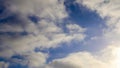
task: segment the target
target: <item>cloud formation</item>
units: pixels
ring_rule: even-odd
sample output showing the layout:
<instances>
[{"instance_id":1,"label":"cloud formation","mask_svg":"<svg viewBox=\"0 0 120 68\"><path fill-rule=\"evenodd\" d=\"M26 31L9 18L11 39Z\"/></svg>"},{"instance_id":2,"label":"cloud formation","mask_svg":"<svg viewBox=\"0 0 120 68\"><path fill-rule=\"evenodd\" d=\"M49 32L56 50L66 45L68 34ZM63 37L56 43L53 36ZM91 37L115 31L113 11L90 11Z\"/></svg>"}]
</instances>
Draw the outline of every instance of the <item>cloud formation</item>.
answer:
<instances>
[{"instance_id":1,"label":"cloud formation","mask_svg":"<svg viewBox=\"0 0 120 68\"><path fill-rule=\"evenodd\" d=\"M105 19L107 27L108 28L104 30L105 33L104 34L107 39L108 40L112 42L116 42L119 43L116 41L120 40L119 35L120 37L119 33L120 35L120 28L118 27L120 24L120 13L119 15L120 9L120 4L119 6L120 1L118 0L99 0L101 1L97 0L76 0L77 3L85 5L87 7L92 10L97 12L101 17L101 18ZM115 36L113 36L114 33Z\"/></svg>"},{"instance_id":2,"label":"cloud formation","mask_svg":"<svg viewBox=\"0 0 120 68\"><path fill-rule=\"evenodd\" d=\"M54 60L50 63L49 63L47 68L90 68L88 67L93 68L119 68L119 64L118 59L120 59L120 57L116 56L116 50L119 48L112 46L110 46L106 48L100 52L99 51L99 55L95 54L94 55L88 52L82 52L72 53L66 57L61 59L56 59Z\"/></svg>"},{"instance_id":3,"label":"cloud formation","mask_svg":"<svg viewBox=\"0 0 120 68\"><path fill-rule=\"evenodd\" d=\"M61 67L64 68L90 68L88 67L93 68L118 68L120 67L119 64L120 62L118 61L120 58L119 54L120 46L119 48L120 43L118 41L120 40L119 37L120 36L119 33L120 31L118 25L119 27L120 21L120 14L119 16L120 8L119 9L120 5L119 6L120 1L118 0L99 0L101 1L97 0L76 0L76 2L85 6L89 9L93 11L96 11L101 17L102 18L106 21L106 24L107 28L102 31L104 31L104 35L103 36L108 43L109 45L100 52L96 52L98 53L95 55L94 55L89 52L80 52L71 54L64 58L60 59L53 60L50 64L49 63L50 68L57 68L55 67L59 68ZM114 33L114 37L113 35Z\"/></svg>"},{"instance_id":4,"label":"cloud formation","mask_svg":"<svg viewBox=\"0 0 120 68\"><path fill-rule=\"evenodd\" d=\"M77 38L80 40L84 39L84 29L79 26L76 24L74 25L77 26L78 27L71 26L75 29L77 29L76 34L74 34L68 33L68 34L64 32L64 29L56 24L65 24L61 22L66 16L67 18L67 12L65 11L65 7L62 1L52 0L47 1L37 0L33 1L35 0L28 1L30 0L21 0L23 1L15 0L10 0L12 1L6 0L4 4L6 7L5 11L2 13L9 13L9 15L6 15L5 20L9 20L0 24L1 25L0 29L1 35L0 34L1 42L1 48L2 50L0 55L3 56L5 55L7 50L8 51L10 55L12 53L11 50L16 52L17 53L21 53L31 51L35 48L37 47L48 48L52 47L56 47L59 43L68 42L72 40ZM30 16L32 14L37 15L40 19L41 20L37 23L35 23L28 18L29 14ZM71 31L71 29L67 28L67 24L65 27L65 28ZM8 19L6 19L8 17L9 17ZM9 8L8 6L9 4ZM72 25L71 23L70 25ZM74 31L73 29L72 31ZM9 19L10 18L10 20Z\"/></svg>"},{"instance_id":5,"label":"cloud formation","mask_svg":"<svg viewBox=\"0 0 120 68\"><path fill-rule=\"evenodd\" d=\"M120 14L119 16L120 9L119 0L100 0L102 1L96 0L76 0L76 3L82 4L84 6L93 11L96 11L106 22L107 28L103 30L105 31L103 37L109 42L113 42L111 43L107 43L113 46L109 46L100 52L96 52L98 53L94 55L92 53L88 52L82 52L72 53L69 55L63 58L59 59L55 59L47 64L46 65L46 61L49 56L48 54L40 52L35 52L34 49L37 48L43 49L50 48L55 48L59 46L59 44L64 43L69 43L74 40L76 41L80 41L84 40L85 36L86 36L84 32L88 29L84 28L83 28L79 25L74 23L70 23L63 20L68 17L68 13L66 11L64 3L64 0L46 0L48 1L40 0L7 0L5 1L1 0L0 7L1 5L6 8L4 8L3 12L0 13L0 57L2 57L6 59L6 61L0 61L0 68L8 68L10 64L10 62L17 64L24 65L28 65L28 68L90 68L88 67L95 68L119 68L119 63L118 59L120 59L119 55L116 54L120 50L118 46L119 46L120 34L120 26L119 28L120 22ZM32 21L29 17L29 16L38 17L39 20L36 22ZM22 56L22 60L21 58L11 58L15 55L19 55Z\"/></svg>"},{"instance_id":6,"label":"cloud formation","mask_svg":"<svg viewBox=\"0 0 120 68\"><path fill-rule=\"evenodd\" d=\"M34 51L36 47L37 48L43 49L50 48L55 48L59 46L59 44L64 43L69 43L73 40L75 40L82 41L85 37L85 33L84 35L85 29L80 26L76 24L71 24L67 22L63 22L64 18L67 18L68 15L65 9L64 2L61 0L62 1L54 0L50 0L46 1L40 0L6 0L4 1L2 0L2 6L5 7L0 15L0 57L7 59L8 60L4 63L5 62L1 62L0 68L3 68L3 66L6 66L7 62L9 63L12 61L14 61L14 63L17 63L21 65L28 65L28 67L33 68L38 68L42 67L45 63L47 58L46 54L39 52L38 53ZM29 16L38 17L39 19L39 21L37 23L33 21L29 18ZM19 55L23 57L25 59L10 59L15 55ZM65 33L64 29L64 28L69 31ZM64 26L65 27L61 26L58 25L64 25ZM65 25L63 24L67 24Z\"/></svg>"}]
</instances>

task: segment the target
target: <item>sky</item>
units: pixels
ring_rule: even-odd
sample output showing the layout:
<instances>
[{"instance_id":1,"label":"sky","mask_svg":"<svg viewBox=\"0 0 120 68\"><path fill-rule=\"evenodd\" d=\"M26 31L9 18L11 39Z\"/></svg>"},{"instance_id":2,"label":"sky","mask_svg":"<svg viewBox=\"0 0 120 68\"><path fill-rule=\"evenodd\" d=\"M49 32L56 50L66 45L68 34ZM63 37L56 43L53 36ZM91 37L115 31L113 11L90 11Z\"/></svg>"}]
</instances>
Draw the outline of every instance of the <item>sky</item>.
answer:
<instances>
[{"instance_id":1,"label":"sky","mask_svg":"<svg viewBox=\"0 0 120 68\"><path fill-rule=\"evenodd\" d=\"M0 68L120 68L120 35L120 26L119 28L120 22L120 1L118 0L0 0Z\"/></svg>"}]
</instances>

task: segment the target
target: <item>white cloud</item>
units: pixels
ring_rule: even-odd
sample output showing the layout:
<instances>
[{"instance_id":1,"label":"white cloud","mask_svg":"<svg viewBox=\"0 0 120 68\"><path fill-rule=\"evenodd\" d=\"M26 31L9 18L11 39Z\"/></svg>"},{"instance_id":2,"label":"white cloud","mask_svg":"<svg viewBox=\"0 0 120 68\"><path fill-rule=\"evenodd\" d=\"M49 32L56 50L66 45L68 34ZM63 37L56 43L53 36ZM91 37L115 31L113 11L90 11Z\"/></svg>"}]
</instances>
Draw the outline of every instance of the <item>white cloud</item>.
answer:
<instances>
[{"instance_id":1,"label":"white cloud","mask_svg":"<svg viewBox=\"0 0 120 68\"><path fill-rule=\"evenodd\" d=\"M77 2L84 5L89 8L93 10L97 10L98 13L103 17L107 16L114 17L119 17L120 16L119 13L120 9L118 8L120 7L119 4L119 0L99 0L101 1L97 0L86 0L80 1L82 0L77 0ZM107 9L107 10L106 11L106 9Z\"/></svg>"},{"instance_id":2,"label":"white cloud","mask_svg":"<svg viewBox=\"0 0 120 68\"><path fill-rule=\"evenodd\" d=\"M66 57L60 59L56 59L49 63L47 67L45 68L90 68L88 67L93 68L119 68L120 66L118 61L120 58L120 57L118 57L116 53L119 51L117 50L120 50L118 47L114 47L113 45L111 46L110 46L106 48L100 52L98 53L100 54L96 54L94 55L89 52L83 52L73 53L69 55Z\"/></svg>"},{"instance_id":3,"label":"white cloud","mask_svg":"<svg viewBox=\"0 0 120 68\"><path fill-rule=\"evenodd\" d=\"M0 40L1 38L0 44L1 42L0 49L0 57L4 57L10 59L11 62L10 63L8 59L8 64L12 63L16 63L29 66L29 68L43 68L45 64L46 60L48 56L45 54L40 52L36 53L35 54L34 50L36 47L45 48L57 47L59 43L67 42L67 43L74 39L76 39L76 36L79 36L79 40L83 40L84 36L84 31L79 25L78 28L80 28L81 33L78 34L74 36L72 35L67 35L65 32L64 33L62 28L57 26L56 24L60 24L56 22L61 22L62 20L63 19L68 16L66 10L65 12L65 7L63 2L61 1L58 2L57 0L49 0L45 1L41 0L6 0L4 4L6 7L6 9L1 16L1 19L4 19L10 16L15 14L16 15L14 19L16 20L14 21L11 20L7 22L3 22L6 24L0 24L0 32L6 33L7 32L16 33L16 34L11 36L11 35L8 34L0 35ZM28 19L28 15L30 15L30 14L38 16L41 20L36 24ZM20 59L11 59L10 57L14 55L15 54L19 54L26 58L24 60ZM0 68L8 68L9 65L5 63L4 62L0 62ZM24 31L28 33L28 35L23 36L18 33L22 32Z\"/></svg>"},{"instance_id":4,"label":"white cloud","mask_svg":"<svg viewBox=\"0 0 120 68\"><path fill-rule=\"evenodd\" d=\"M106 20L107 29L104 29L105 33L106 34L104 34L106 39L110 41L108 42L118 42L120 39L120 34L119 36L120 32L120 26L119 28L120 22L120 13L119 15L120 9L120 4L119 6L120 1L118 0L84 0L80 1L82 0L77 0L76 2L85 6L93 11L96 11L102 18ZM114 37L113 35L114 33Z\"/></svg>"},{"instance_id":5,"label":"white cloud","mask_svg":"<svg viewBox=\"0 0 120 68\"><path fill-rule=\"evenodd\" d=\"M41 68L45 65L46 61L46 60L48 56L47 54L42 53L38 52L40 53L32 53L24 55L26 56L26 61L28 61L28 64L29 68ZM23 59L23 61L24 61L24 60Z\"/></svg>"},{"instance_id":6,"label":"white cloud","mask_svg":"<svg viewBox=\"0 0 120 68\"><path fill-rule=\"evenodd\" d=\"M73 40L77 40L80 41L84 39L85 37L84 33L85 29L84 29L79 26L74 24L75 25L70 24L71 28L73 26L74 29L68 28L67 27L68 31L72 32L71 31L75 33L64 33L62 29L61 28L57 26L56 26L52 21L49 25L48 22L44 21L45 22L41 21L40 24L41 25L37 28L42 28L39 30L40 29L35 29L38 30L37 33L33 34L28 34L30 35L17 37L15 39L12 37L10 37L6 35L5 35L4 39L2 36L1 38L3 42L2 41L3 45L3 46L0 47L4 50L1 50L0 55L0 56L4 56L4 55L8 57L14 53L11 53L15 51L17 53L23 53L27 52L32 51L37 47L45 48L56 47L58 46L58 44L65 42L69 43L70 42ZM8 53L8 54L5 53L9 52ZM75 27L76 26L78 27ZM34 32L34 29L33 30Z\"/></svg>"},{"instance_id":7,"label":"white cloud","mask_svg":"<svg viewBox=\"0 0 120 68\"><path fill-rule=\"evenodd\" d=\"M69 24L65 25L69 33L65 33L64 30L56 25L56 22L60 22L63 19L68 16L66 10L65 12L65 7L62 1L60 2L59 2L56 0L50 0L46 1L40 0L10 0L12 1L7 0L5 5L10 7L4 12L3 17L4 18L10 15L10 14L19 13L18 16L18 20L20 20L20 22L16 22L17 24L18 25L11 24L13 25L7 24L0 24L1 28L0 31L3 32L20 32L24 31L28 32L28 35L25 36L17 35L13 37L9 35L1 35L0 37L2 46L1 44L0 48L3 50L0 50L0 56L5 57L10 57L14 54L18 53L19 54L25 54L27 55L26 60L29 61L29 64L28 64L30 68L39 68L44 66L46 59L46 55L40 52L39 53L35 53L33 52L36 47L46 48L57 47L58 45L59 44L65 42L69 43L70 42L73 40L78 40L80 41L84 39L85 37L85 33L84 35L85 29L76 24ZM99 56L100 55L93 55L88 52L83 52L75 53L71 54L64 58L54 60L47 65L48 68L89 68L91 65L91 68L117 68L115 64L118 64L113 55L113 53L111 56L111 54L114 49L114 47L109 48L111 49L106 49L105 47L105 51L102 52L103 54ZM106 25L108 26L108 29L105 29L105 36L108 40L109 38L109 42L114 41L114 45L116 50L116 45L120 46L119 45L120 35L120 26L119 28L120 23L120 19L119 10L120 12L119 6L120 8L119 3L120 1L116 0L107 0L109 1L101 0L102 1L96 0L86 0L80 1L82 0L77 0L77 2L84 5L90 9L92 10L96 10L99 15L103 18L108 18ZM37 23L37 25L30 21L26 16L30 14L33 14L38 16L42 19ZM1 61L0 66L4 66L4 62L2 62ZM6 13L9 9L10 13ZM114 59L116 63L114 63ZM5 12L6 14L4 17ZM114 33L114 38L113 36Z\"/></svg>"},{"instance_id":8,"label":"white cloud","mask_svg":"<svg viewBox=\"0 0 120 68\"><path fill-rule=\"evenodd\" d=\"M72 34L77 33L81 33L85 31L85 29L84 29L78 25L76 24L69 24L65 27L67 27L69 32Z\"/></svg>"},{"instance_id":9,"label":"white cloud","mask_svg":"<svg viewBox=\"0 0 120 68\"><path fill-rule=\"evenodd\" d=\"M118 51L119 53L119 49L120 43L119 44L120 36L120 26L119 28L120 22L120 13L119 15L120 9L120 4L119 6L120 1L118 0L77 0L76 2L85 6L89 9L93 11L96 11L101 17L102 18L106 21L107 28L104 29L104 35L102 36L107 43L113 46L109 46L108 48L104 48L106 49L100 54L102 55L96 55L94 56L100 59L93 58L96 60L98 61L96 62L100 61L102 64L103 65L99 65L99 62L98 65L96 63L96 66L98 66L100 67L95 67L94 66L91 68L97 68L101 67L100 68L118 68L120 67L119 64L120 62L118 60L120 59L119 55ZM85 68L90 68L88 67L84 67L84 66L82 67ZM86 66L92 66L90 65L84 65ZM85 64L89 63L90 62L86 62ZM92 59L90 63L94 62L92 61ZM77 68L82 68L81 66ZM117 52L118 56L116 54ZM102 67L99 66L103 66L104 67ZM93 55L90 56L93 56L94 57Z\"/></svg>"},{"instance_id":10,"label":"white cloud","mask_svg":"<svg viewBox=\"0 0 120 68\"><path fill-rule=\"evenodd\" d=\"M120 20L120 14L119 16L120 8L119 9L120 5L119 6L120 1L118 0L107 0L109 1L101 0L102 1L96 0L86 0L80 1L82 0L77 0L78 2L79 3L84 5L90 9L97 12L103 19L106 19L107 17L106 24L108 28L104 30L106 31L105 32L104 37L109 41L107 42L113 42L112 45L107 48L106 48L101 52L97 52L100 54L98 55L92 55L91 53L87 52L80 52L71 54L66 57L62 58L63 59L58 59L54 60L48 64L46 68L90 68L88 67L95 68L118 68L120 67L119 64L120 62L118 61L120 58L116 55L119 50L117 46L119 46L120 42L119 44L120 37L119 39L120 35L119 36L120 32L120 26L119 28ZM81 40L81 38L79 32L83 32L85 31L78 26L79 25L73 24L69 24L71 25L67 25L67 29L68 29L70 33L71 34L66 36L66 34L62 33L62 30L60 29L61 34L56 34L52 36L51 34L50 37L55 38L60 38L53 41L52 40L52 44L54 42L55 43L59 41L64 42L61 40L65 39L63 40L69 40L75 38L80 37ZM55 29L51 30L56 32L56 30ZM78 32L78 37L77 35ZM74 33L75 31L75 35ZM114 33L114 37L113 35ZM110 44L112 43L108 43ZM82 36L83 38L83 35Z\"/></svg>"},{"instance_id":11,"label":"white cloud","mask_svg":"<svg viewBox=\"0 0 120 68\"><path fill-rule=\"evenodd\" d=\"M48 18L52 20L60 19L66 17L67 15L67 14L64 7L63 2L62 0L61 1L55 0L49 0L45 1L41 0L10 0L12 1L7 0L6 3L6 4L10 5L9 8L10 11L11 9L11 12L19 12L23 14L27 14L31 13L36 14L41 17L44 18Z\"/></svg>"},{"instance_id":12,"label":"white cloud","mask_svg":"<svg viewBox=\"0 0 120 68\"><path fill-rule=\"evenodd\" d=\"M10 67L8 66L12 64L13 65L20 64L22 66L28 66L30 68L43 68L45 65L47 57L48 59L48 54L47 54L40 52L30 52L29 53L25 53L19 54L21 58L22 56L22 59L18 58L7 58L5 62L3 61L0 62L0 68L7 68ZM5 58L5 57L4 56L4 58Z\"/></svg>"},{"instance_id":13,"label":"white cloud","mask_svg":"<svg viewBox=\"0 0 120 68\"><path fill-rule=\"evenodd\" d=\"M99 52L96 53L98 54L92 54L89 52L82 52L72 53L67 56L63 58L55 59L51 62L50 61L47 65L46 63L45 65L46 59L48 56L47 54L41 53L40 52L38 53L33 52L27 53L23 55L25 58L25 60L24 60L20 63L27 64L23 62L26 61L27 61L27 63L29 66L29 68L90 68L88 67L95 68L118 68L120 67L119 63L120 63L119 59L120 59L119 51L120 53L120 47L117 47L113 45L111 45L104 49ZM20 61L15 61L14 59L14 62L18 62Z\"/></svg>"},{"instance_id":14,"label":"white cloud","mask_svg":"<svg viewBox=\"0 0 120 68\"><path fill-rule=\"evenodd\" d=\"M34 49L38 47L42 49L47 48L56 47L60 44L66 42L64 43L69 43L73 40L77 40L80 41L84 39L85 37L85 33L84 35L85 29L80 26L76 24L73 24L65 25L65 27L68 31L77 32L75 33L68 33L64 32L64 28L63 30L62 27L56 25L58 24L62 24L62 25L67 22L60 23L58 23L63 21L61 20L68 16L66 10L65 12L65 7L63 2L62 1L52 0L45 1L41 0L7 0L5 3L6 7L7 5L7 9L4 13L7 11L11 12L3 17L5 18L8 17L11 15L16 14L15 18L15 21L9 20L11 21L5 22L7 24L0 24L0 32L7 33L2 35L0 35L0 44L1 42L0 51L0 57L4 57L9 59L9 58L15 54L26 55L27 55L25 59L25 60L12 59L14 62L22 64L29 64L27 65L31 68L38 68L43 67L45 63L47 58L46 54L40 52L36 53L34 53ZM28 15L30 15L31 14L38 16L41 19L37 24L33 22L28 19ZM18 33L23 32L25 31L29 34L23 36ZM15 33L14 35L7 34L8 33L6 32ZM8 6L9 4L9 8ZM68 27L69 26L71 27Z\"/></svg>"},{"instance_id":15,"label":"white cloud","mask_svg":"<svg viewBox=\"0 0 120 68\"><path fill-rule=\"evenodd\" d=\"M62 65L62 68L90 68L88 67L95 68L102 68L100 67L105 68L106 68L104 63L100 61L90 54L86 52L81 52L79 53L75 53L71 54L68 56L62 59L59 59L55 60L51 63L50 64L51 68L57 68L55 67L60 68L61 68Z\"/></svg>"}]
</instances>

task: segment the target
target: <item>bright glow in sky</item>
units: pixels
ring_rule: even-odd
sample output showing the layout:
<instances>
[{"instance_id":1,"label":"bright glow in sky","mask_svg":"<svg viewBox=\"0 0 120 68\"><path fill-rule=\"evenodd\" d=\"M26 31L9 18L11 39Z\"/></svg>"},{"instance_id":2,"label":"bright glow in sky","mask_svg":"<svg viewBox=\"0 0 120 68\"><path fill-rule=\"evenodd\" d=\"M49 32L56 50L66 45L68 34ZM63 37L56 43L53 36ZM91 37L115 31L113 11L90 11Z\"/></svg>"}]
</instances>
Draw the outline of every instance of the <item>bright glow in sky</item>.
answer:
<instances>
[{"instance_id":1,"label":"bright glow in sky","mask_svg":"<svg viewBox=\"0 0 120 68\"><path fill-rule=\"evenodd\" d=\"M115 63L116 61L115 65L116 63L116 68L120 68L120 64L119 66L120 62L120 48L116 48L113 52L113 54L115 57Z\"/></svg>"},{"instance_id":2,"label":"bright glow in sky","mask_svg":"<svg viewBox=\"0 0 120 68\"><path fill-rule=\"evenodd\" d=\"M0 68L120 68L120 35L120 1L118 0L0 0Z\"/></svg>"}]
</instances>

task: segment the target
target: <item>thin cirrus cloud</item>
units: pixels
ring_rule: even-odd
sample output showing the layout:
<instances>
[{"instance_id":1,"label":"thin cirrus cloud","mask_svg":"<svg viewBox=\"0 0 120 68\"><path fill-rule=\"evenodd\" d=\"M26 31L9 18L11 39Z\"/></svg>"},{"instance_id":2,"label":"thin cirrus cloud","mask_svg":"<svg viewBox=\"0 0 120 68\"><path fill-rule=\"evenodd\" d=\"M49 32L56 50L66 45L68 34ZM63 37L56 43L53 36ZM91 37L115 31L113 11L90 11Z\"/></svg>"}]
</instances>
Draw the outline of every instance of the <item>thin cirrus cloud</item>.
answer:
<instances>
[{"instance_id":1,"label":"thin cirrus cloud","mask_svg":"<svg viewBox=\"0 0 120 68\"><path fill-rule=\"evenodd\" d=\"M120 43L118 41L120 40L119 36L120 32L119 23L120 25L120 14L119 16L120 8L119 10L120 4L119 6L120 1L116 0L103 0L99 1L93 0L72 0L80 6L81 5L85 6L85 8L87 8L92 11L96 11L97 14L100 15L101 19L105 19L105 25L108 27L100 30L104 31L103 32L102 36L97 36L90 39L97 39L101 37L105 40L109 41L107 42L109 46L105 48L100 51L96 52L98 54L93 54L87 50L71 53L65 57L61 58L57 58L47 63L47 58L51 57L50 56L48 50L48 53L41 52L39 51L37 52L33 51L37 48L38 48L42 50L52 48L56 48L60 46L60 44L65 43L70 43L73 41L79 41L77 42L83 41L85 42L86 34L84 33L88 30L87 27L84 28L79 24L72 22L69 20L71 23L67 22L69 21L64 21L65 19L69 17L69 12L68 12L64 3L64 0L50 0L46 1L40 0L4 0L6 1L1 0L0 11L0 68L51 68L89 68L91 65L91 68L119 68L119 61L117 61L120 57L116 56L116 54L119 50L119 45ZM94 43L94 41L89 41L89 42ZM86 44L90 45L87 41ZM96 28L98 27L94 26L92 26ZM15 57L14 58L15 55L19 55ZM113 35L114 32L114 37ZM97 48L97 43L96 46Z\"/></svg>"}]
</instances>

